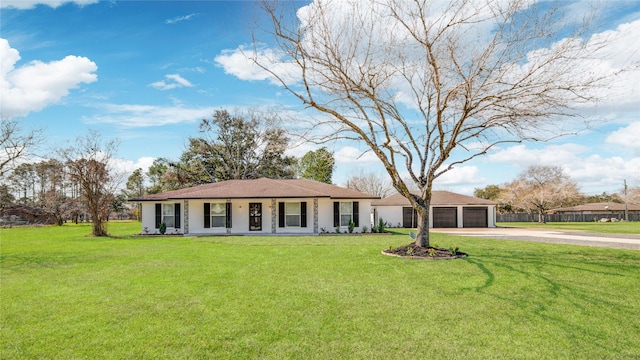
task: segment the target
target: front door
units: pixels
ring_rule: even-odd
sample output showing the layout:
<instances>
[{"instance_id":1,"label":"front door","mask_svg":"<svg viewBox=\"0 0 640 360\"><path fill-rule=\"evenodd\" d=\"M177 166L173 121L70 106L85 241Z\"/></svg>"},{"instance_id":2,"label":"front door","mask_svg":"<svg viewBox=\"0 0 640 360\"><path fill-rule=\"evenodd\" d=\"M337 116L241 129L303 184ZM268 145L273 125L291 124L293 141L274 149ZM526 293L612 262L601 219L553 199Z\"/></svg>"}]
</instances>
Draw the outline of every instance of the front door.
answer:
<instances>
[{"instance_id":1,"label":"front door","mask_svg":"<svg viewBox=\"0 0 640 360\"><path fill-rule=\"evenodd\" d=\"M249 231L262 231L262 203L249 203Z\"/></svg>"}]
</instances>

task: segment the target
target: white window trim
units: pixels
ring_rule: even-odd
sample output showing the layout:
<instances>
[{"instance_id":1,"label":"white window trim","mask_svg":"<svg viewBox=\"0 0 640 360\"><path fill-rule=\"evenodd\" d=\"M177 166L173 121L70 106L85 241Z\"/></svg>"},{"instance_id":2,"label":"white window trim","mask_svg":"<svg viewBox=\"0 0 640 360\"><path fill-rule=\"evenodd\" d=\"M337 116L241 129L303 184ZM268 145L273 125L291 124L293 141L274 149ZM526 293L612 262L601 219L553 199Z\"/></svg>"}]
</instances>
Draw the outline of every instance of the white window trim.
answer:
<instances>
[{"instance_id":1,"label":"white window trim","mask_svg":"<svg viewBox=\"0 0 640 360\"><path fill-rule=\"evenodd\" d=\"M210 228L217 229L226 228L226 203L224 202L218 202L214 203L210 203L210 215L209 213L210 221ZM218 205L222 207L222 214L220 215L218 214L214 215L213 208ZM214 226L214 218L222 218L222 221L220 226Z\"/></svg>"},{"instance_id":2,"label":"white window trim","mask_svg":"<svg viewBox=\"0 0 640 360\"><path fill-rule=\"evenodd\" d=\"M345 202L341 201L339 204L339 214L340 224L339 222L340 227L348 227L351 220L352 222L353 220L353 201ZM349 217L349 221L345 224L344 225L342 221L343 219L343 215L347 215L348 213ZM344 212L343 214L343 204L349 204L349 212Z\"/></svg>"},{"instance_id":3,"label":"white window trim","mask_svg":"<svg viewBox=\"0 0 640 360\"><path fill-rule=\"evenodd\" d=\"M175 227L175 206L174 202L169 204L162 204L161 222L165 223L167 228L171 228L174 229ZM170 226L166 219L167 217L171 217L172 219L172 225ZM170 211L171 215L165 214L165 208L168 209L170 208Z\"/></svg>"},{"instance_id":4,"label":"white window trim","mask_svg":"<svg viewBox=\"0 0 640 360\"><path fill-rule=\"evenodd\" d=\"M285 228L300 228L302 220L301 219L302 214L301 206L301 202L285 202ZM297 204L297 212L298 213L294 214L289 213L289 205L291 204ZM289 217L293 217L294 216L298 217L297 218L297 225L289 225L288 220Z\"/></svg>"}]
</instances>

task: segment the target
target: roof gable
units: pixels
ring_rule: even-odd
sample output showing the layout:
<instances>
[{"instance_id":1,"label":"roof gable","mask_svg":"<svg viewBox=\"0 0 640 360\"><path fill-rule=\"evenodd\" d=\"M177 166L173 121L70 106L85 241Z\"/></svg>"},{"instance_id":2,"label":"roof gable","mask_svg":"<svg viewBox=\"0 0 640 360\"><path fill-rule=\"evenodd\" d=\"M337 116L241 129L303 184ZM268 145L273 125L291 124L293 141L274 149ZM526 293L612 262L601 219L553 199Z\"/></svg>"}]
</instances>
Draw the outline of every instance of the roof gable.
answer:
<instances>
[{"instance_id":1,"label":"roof gable","mask_svg":"<svg viewBox=\"0 0 640 360\"><path fill-rule=\"evenodd\" d=\"M313 198L320 197L338 199L378 199L378 197L333 185L306 179L276 179L261 178L257 179L231 180L216 183L212 183L158 194L152 194L130 200L135 201L154 201L188 199L227 199L250 198Z\"/></svg>"},{"instance_id":2,"label":"roof gable","mask_svg":"<svg viewBox=\"0 0 640 360\"><path fill-rule=\"evenodd\" d=\"M455 193L447 191L432 191L431 206L458 205L497 205L498 203L494 201L479 198ZM372 201L372 206L411 206L409 200L402 195L398 193L379 200ZM417 192L411 192L416 195L420 194Z\"/></svg>"}]
</instances>

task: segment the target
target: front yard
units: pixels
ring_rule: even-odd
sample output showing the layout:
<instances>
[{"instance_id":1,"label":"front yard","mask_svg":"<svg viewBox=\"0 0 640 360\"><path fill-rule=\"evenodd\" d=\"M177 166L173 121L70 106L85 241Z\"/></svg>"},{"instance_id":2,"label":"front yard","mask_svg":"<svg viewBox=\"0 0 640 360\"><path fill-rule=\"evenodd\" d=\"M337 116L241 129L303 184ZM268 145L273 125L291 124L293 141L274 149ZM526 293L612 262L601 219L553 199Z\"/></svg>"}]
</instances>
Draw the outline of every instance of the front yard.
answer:
<instances>
[{"instance_id":1,"label":"front yard","mask_svg":"<svg viewBox=\"0 0 640 360\"><path fill-rule=\"evenodd\" d=\"M545 224L541 224L536 222L501 222L497 223L497 227L520 227L546 229L570 230L587 231L585 232L612 234L640 234L640 222L550 222Z\"/></svg>"},{"instance_id":2,"label":"front yard","mask_svg":"<svg viewBox=\"0 0 640 360\"><path fill-rule=\"evenodd\" d=\"M394 359L486 359L491 358L570 359L639 358L640 354L640 255L639 251L495 240L432 234L439 247L459 246L469 258L446 261L407 260L380 255L380 250L409 243L408 235L368 236L137 238L128 236L139 231L139 223L112 223L109 227L115 238L91 238L89 225L53 227L0 229L1 252L0 331L0 359L62 358L129 358Z\"/></svg>"}]
</instances>

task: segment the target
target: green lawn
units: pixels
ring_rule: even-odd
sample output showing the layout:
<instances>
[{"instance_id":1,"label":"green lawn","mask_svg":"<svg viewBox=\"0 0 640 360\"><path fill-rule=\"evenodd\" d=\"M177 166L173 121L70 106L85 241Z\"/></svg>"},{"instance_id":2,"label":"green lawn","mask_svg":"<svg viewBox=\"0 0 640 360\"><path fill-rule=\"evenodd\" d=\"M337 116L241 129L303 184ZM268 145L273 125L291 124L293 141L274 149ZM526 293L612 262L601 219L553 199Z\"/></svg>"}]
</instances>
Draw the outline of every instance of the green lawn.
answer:
<instances>
[{"instance_id":1,"label":"green lawn","mask_svg":"<svg viewBox=\"0 0 640 360\"><path fill-rule=\"evenodd\" d=\"M536 222L501 222L496 225L502 227L520 227L535 228L584 231L596 233L621 234L640 234L640 222L551 222L544 224L540 224Z\"/></svg>"},{"instance_id":2,"label":"green lawn","mask_svg":"<svg viewBox=\"0 0 640 360\"><path fill-rule=\"evenodd\" d=\"M405 235L270 237L133 238L126 235L141 231L138 223L111 223L110 230L117 238L91 238L89 225L53 227L0 229L1 272L0 311L0 359L188 358L293 359L640 359L640 251L460 237L433 234L434 241L443 248L455 244L471 255L465 259L442 261L406 260L380 255L383 248L406 244L410 239Z\"/></svg>"}]
</instances>

